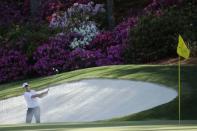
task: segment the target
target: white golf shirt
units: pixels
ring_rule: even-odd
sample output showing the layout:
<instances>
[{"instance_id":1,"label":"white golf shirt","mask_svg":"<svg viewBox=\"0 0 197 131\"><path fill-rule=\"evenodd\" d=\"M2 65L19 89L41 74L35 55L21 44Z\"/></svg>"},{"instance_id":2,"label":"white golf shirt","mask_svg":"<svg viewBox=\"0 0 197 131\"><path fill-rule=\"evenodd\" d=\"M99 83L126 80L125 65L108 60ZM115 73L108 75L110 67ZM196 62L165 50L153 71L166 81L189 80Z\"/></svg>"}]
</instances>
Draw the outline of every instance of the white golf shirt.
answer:
<instances>
[{"instance_id":1,"label":"white golf shirt","mask_svg":"<svg viewBox=\"0 0 197 131\"><path fill-rule=\"evenodd\" d=\"M34 95L36 95L36 92L33 90L29 91L31 92L25 92L24 95L25 100L28 108L34 108L39 106L38 99L36 98L30 98Z\"/></svg>"}]
</instances>

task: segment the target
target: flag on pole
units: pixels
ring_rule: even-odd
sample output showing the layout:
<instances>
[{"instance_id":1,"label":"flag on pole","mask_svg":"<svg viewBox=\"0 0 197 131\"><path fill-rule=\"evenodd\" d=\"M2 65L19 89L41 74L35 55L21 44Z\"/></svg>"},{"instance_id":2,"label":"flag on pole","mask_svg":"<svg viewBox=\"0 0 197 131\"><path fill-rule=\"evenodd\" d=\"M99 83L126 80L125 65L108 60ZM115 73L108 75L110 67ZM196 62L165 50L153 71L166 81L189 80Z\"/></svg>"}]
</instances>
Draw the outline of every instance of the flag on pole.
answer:
<instances>
[{"instance_id":1,"label":"flag on pole","mask_svg":"<svg viewBox=\"0 0 197 131\"><path fill-rule=\"evenodd\" d=\"M179 40L177 50L178 55L186 59L188 59L190 55L190 51L187 47L182 37L181 36L180 34L179 36Z\"/></svg>"},{"instance_id":2,"label":"flag on pole","mask_svg":"<svg viewBox=\"0 0 197 131\"><path fill-rule=\"evenodd\" d=\"M187 47L182 37L181 36L180 34L179 36L179 40L177 50L177 54L179 55L178 70L178 88L179 100L178 98L179 104L178 103L179 107L178 108L179 112L178 110L179 114L179 125L181 121L181 61L180 57L184 57L182 58L188 59L190 55L190 51Z\"/></svg>"}]
</instances>

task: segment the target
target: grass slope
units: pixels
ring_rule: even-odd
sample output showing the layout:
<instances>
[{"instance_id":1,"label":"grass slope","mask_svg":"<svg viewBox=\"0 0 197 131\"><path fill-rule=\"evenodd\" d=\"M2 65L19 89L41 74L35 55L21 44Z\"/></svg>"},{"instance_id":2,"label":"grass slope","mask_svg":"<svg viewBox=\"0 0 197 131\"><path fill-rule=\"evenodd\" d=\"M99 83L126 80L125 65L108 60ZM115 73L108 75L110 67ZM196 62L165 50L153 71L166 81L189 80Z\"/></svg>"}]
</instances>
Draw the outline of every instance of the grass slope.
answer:
<instances>
[{"instance_id":1,"label":"grass slope","mask_svg":"<svg viewBox=\"0 0 197 131\"><path fill-rule=\"evenodd\" d=\"M33 89L38 90L51 86L62 83L75 81L83 79L94 78L100 78L121 79L138 80L156 83L166 85L172 88L177 89L177 66L173 66L139 65L121 65L117 66L109 66L103 67L91 68L64 73L48 77L33 79L22 81L1 85L0 86L0 99L4 99L15 96L22 95L23 91L21 88L21 84L26 81L30 83ZM196 86L197 66L182 66L182 86L181 103L182 119L188 120L192 120L197 119L197 90ZM162 119L177 119L178 113L178 99L171 102L143 112L121 118L114 119L111 121L122 121L139 120Z\"/></svg>"}]
</instances>

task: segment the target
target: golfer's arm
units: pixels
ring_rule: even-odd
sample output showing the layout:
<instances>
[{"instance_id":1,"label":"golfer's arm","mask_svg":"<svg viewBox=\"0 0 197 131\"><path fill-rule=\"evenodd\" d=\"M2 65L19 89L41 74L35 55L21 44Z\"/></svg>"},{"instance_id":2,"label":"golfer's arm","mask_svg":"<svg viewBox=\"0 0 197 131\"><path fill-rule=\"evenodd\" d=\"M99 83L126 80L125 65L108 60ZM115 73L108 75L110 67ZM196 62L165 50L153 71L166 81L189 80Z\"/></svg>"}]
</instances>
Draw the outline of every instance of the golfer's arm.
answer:
<instances>
[{"instance_id":1,"label":"golfer's arm","mask_svg":"<svg viewBox=\"0 0 197 131\"><path fill-rule=\"evenodd\" d=\"M32 95L31 98L38 98L36 97L41 98L47 93L45 92L43 92L43 93Z\"/></svg>"}]
</instances>

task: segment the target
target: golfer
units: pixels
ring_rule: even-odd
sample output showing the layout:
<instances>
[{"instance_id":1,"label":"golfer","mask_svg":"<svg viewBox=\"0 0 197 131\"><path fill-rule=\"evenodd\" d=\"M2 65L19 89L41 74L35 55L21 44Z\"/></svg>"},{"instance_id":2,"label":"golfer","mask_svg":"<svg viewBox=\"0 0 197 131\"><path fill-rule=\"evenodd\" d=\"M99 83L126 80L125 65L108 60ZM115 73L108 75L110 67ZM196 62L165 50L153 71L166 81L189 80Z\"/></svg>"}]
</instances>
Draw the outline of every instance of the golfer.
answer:
<instances>
[{"instance_id":1,"label":"golfer","mask_svg":"<svg viewBox=\"0 0 197 131\"><path fill-rule=\"evenodd\" d=\"M23 83L22 87L25 89L24 97L27 105L28 110L27 108L26 121L26 123L31 123L33 115L35 117L36 123L40 123L40 109L38 101L38 98L41 98L47 95L49 90L46 91L41 93L37 93L33 90L31 90L28 84L29 83Z\"/></svg>"}]
</instances>

